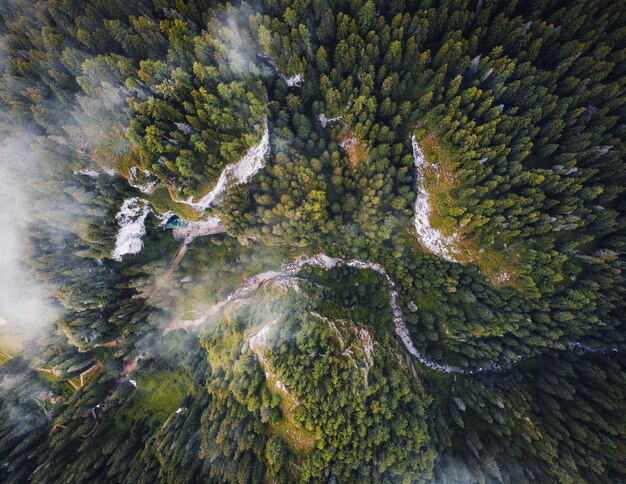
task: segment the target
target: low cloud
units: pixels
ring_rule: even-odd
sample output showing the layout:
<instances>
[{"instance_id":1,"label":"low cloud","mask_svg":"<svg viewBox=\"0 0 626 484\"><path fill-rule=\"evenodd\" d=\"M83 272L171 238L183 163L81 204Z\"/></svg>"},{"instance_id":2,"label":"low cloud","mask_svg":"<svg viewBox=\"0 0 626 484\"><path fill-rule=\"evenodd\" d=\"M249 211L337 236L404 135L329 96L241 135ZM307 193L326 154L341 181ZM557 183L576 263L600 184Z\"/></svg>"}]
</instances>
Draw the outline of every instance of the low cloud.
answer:
<instances>
[{"instance_id":1,"label":"low cloud","mask_svg":"<svg viewBox=\"0 0 626 484\"><path fill-rule=\"evenodd\" d=\"M4 323L0 328L2 332L28 337L33 335L55 319L55 310L50 301L49 291L35 279L24 262L29 255L28 231L34 220L33 202L28 184L38 173L40 167L37 158L30 147L32 139L27 136L23 138L13 138L5 139L0 142L0 178L2 185L0 193L0 323Z\"/></svg>"},{"instance_id":2,"label":"low cloud","mask_svg":"<svg viewBox=\"0 0 626 484\"><path fill-rule=\"evenodd\" d=\"M221 55L225 57L228 62L230 68L235 75L246 75L250 74L254 76L266 75L270 73L269 69L260 70L258 64L259 59L255 41L251 36L246 24L253 11L246 5L237 9L230 7L222 17L210 23L208 28L212 38Z\"/></svg>"}]
</instances>

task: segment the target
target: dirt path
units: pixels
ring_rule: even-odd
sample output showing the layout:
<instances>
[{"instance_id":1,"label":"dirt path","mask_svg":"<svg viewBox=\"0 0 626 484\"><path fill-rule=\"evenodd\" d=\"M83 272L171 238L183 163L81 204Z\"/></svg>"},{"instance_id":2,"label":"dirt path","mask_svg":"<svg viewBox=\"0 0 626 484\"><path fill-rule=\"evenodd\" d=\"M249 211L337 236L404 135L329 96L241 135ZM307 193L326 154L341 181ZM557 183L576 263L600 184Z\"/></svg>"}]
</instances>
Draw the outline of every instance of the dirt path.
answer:
<instances>
[{"instance_id":1,"label":"dirt path","mask_svg":"<svg viewBox=\"0 0 626 484\"><path fill-rule=\"evenodd\" d=\"M178 251L166 270L157 280L152 290L146 299L144 306L148 305L150 301L154 298L161 288L165 285L180 262L185 255L187 251L188 243L186 239L181 245Z\"/></svg>"},{"instance_id":2,"label":"dirt path","mask_svg":"<svg viewBox=\"0 0 626 484\"><path fill-rule=\"evenodd\" d=\"M167 282L187 251L188 243L186 239L182 244L166 270L156 281L151 291L148 295L139 311L134 315L130 322L131 325L137 322L154 297L157 295L160 290Z\"/></svg>"},{"instance_id":3,"label":"dirt path","mask_svg":"<svg viewBox=\"0 0 626 484\"><path fill-rule=\"evenodd\" d=\"M186 254L188 246L195 238L203 236L225 233L226 230L217 217L212 217L204 222L195 222L186 227L176 228L174 234L175 238L184 239L179 249L165 271L157 280L153 288L146 299L138 315L141 314L151 301L166 284L176 268Z\"/></svg>"}]
</instances>

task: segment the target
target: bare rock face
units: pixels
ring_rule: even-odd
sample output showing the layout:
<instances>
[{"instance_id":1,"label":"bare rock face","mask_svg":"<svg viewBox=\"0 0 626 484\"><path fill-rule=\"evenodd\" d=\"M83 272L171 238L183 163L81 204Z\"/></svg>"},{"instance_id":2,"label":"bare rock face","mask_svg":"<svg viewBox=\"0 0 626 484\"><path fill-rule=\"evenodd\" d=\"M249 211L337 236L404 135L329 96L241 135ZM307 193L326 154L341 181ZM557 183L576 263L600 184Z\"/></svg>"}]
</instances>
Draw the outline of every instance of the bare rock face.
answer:
<instances>
[{"instance_id":1,"label":"bare rock face","mask_svg":"<svg viewBox=\"0 0 626 484\"><path fill-rule=\"evenodd\" d=\"M423 247L435 255L452 262L457 262L454 256L454 247L455 238L445 236L437 229L430 224L430 220L431 208L429 204L429 195L423 185L424 177L423 172L426 162L424 154L419 145L414 134L411 139L412 143L414 163L416 170L416 191L417 193L414 208L414 224L419 240Z\"/></svg>"}]
</instances>

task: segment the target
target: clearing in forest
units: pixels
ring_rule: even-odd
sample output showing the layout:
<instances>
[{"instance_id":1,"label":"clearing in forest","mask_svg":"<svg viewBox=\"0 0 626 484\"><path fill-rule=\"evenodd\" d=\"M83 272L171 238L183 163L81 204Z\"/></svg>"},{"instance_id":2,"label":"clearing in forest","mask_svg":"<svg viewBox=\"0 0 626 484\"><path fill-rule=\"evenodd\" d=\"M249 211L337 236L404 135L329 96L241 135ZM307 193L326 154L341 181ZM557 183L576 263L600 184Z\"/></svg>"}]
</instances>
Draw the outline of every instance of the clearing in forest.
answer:
<instances>
[{"instance_id":1,"label":"clearing in forest","mask_svg":"<svg viewBox=\"0 0 626 484\"><path fill-rule=\"evenodd\" d=\"M180 406L187 394L192 391L193 381L186 370L179 368L178 369L158 370L137 374L137 386L129 405L122 410L123 418L133 421L143 420L162 425Z\"/></svg>"},{"instance_id":2,"label":"clearing in forest","mask_svg":"<svg viewBox=\"0 0 626 484\"><path fill-rule=\"evenodd\" d=\"M339 144L346 152L352 166L355 167L361 163L367 161L369 152L365 144L360 140L350 131L348 127L346 127L340 132L339 139Z\"/></svg>"},{"instance_id":3,"label":"clearing in forest","mask_svg":"<svg viewBox=\"0 0 626 484\"><path fill-rule=\"evenodd\" d=\"M11 359L17 354L21 352L23 348L23 337L9 333L4 334L1 327L9 324L7 323L0 325L0 366L2 365ZM0 319L1 322L6 320Z\"/></svg>"},{"instance_id":4,"label":"clearing in forest","mask_svg":"<svg viewBox=\"0 0 626 484\"><path fill-rule=\"evenodd\" d=\"M415 226L420 242L434 253L449 260L463 264L475 263L483 274L489 279L494 287L515 286L515 280L519 273L518 266L520 259L520 253L507 248L506 241L501 238L488 245L483 243L473 235L471 228L459 223L458 218L468 210L461 205L460 194L461 185L455 174L456 164L448 148L431 132L418 132L413 139L413 146L417 177L417 197L415 205Z\"/></svg>"}]
</instances>

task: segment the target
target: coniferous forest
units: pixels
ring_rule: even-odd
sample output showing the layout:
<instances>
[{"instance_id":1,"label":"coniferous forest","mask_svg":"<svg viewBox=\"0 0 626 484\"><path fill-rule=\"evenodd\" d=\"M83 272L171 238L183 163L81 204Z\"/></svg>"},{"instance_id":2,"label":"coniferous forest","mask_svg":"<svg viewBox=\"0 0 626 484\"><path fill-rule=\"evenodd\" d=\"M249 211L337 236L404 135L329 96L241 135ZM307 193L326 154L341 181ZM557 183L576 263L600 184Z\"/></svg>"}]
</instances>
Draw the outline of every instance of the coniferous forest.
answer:
<instances>
[{"instance_id":1,"label":"coniferous forest","mask_svg":"<svg viewBox=\"0 0 626 484\"><path fill-rule=\"evenodd\" d=\"M487 483L614 483L626 481L626 6L625 0L232 0L2 0L0 8L0 483L382 482Z\"/></svg>"}]
</instances>

